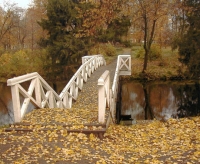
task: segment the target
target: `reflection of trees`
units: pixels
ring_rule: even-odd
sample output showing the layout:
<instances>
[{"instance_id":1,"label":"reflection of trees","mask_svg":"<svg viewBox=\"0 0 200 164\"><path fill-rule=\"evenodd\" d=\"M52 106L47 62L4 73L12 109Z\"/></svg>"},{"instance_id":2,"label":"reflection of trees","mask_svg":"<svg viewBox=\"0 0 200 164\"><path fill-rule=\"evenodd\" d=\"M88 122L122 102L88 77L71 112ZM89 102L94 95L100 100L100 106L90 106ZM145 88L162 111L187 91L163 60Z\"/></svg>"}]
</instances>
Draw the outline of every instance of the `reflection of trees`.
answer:
<instances>
[{"instance_id":1,"label":"reflection of trees","mask_svg":"<svg viewBox=\"0 0 200 164\"><path fill-rule=\"evenodd\" d=\"M145 105L144 110L145 114L145 118L144 119L146 120L155 118L154 117L154 115L151 107L149 101L149 94L147 89L147 85L146 82L144 82L142 83L145 99ZM150 118L148 118L149 115Z\"/></svg>"},{"instance_id":2,"label":"reflection of trees","mask_svg":"<svg viewBox=\"0 0 200 164\"><path fill-rule=\"evenodd\" d=\"M178 118L195 116L200 115L200 86L198 83L190 82L191 83L185 82L168 82L164 83L156 82L149 83L142 81L139 88L138 85L130 85L130 91L122 91L124 92L128 92L123 94L123 99L119 99L119 103L123 102L123 110L129 109L131 108L133 113L136 108L135 104L140 104L141 109L140 113L134 113L133 114L129 111L128 113L133 115L139 119L143 119L144 120L156 118L160 120L165 120L171 117ZM127 102L127 99L131 99L131 95L125 95L129 93L136 93L137 99L132 100ZM121 113L118 113L118 114L120 118ZM125 106L126 102L129 104ZM120 112L121 110L117 111Z\"/></svg>"},{"instance_id":3,"label":"reflection of trees","mask_svg":"<svg viewBox=\"0 0 200 164\"><path fill-rule=\"evenodd\" d=\"M172 117L174 117L183 118L181 117L192 116L198 116L196 115L200 114L200 88L198 83L195 83L195 85L186 85L178 89L178 93L177 97L179 98L178 104L177 105L179 106L177 110L177 114Z\"/></svg>"},{"instance_id":4,"label":"reflection of trees","mask_svg":"<svg viewBox=\"0 0 200 164\"><path fill-rule=\"evenodd\" d=\"M0 107L5 110L4 112L8 114L8 115L12 121L13 122L14 122L13 118L11 112L12 114L12 111L8 109L6 104L5 103L0 96Z\"/></svg>"}]
</instances>

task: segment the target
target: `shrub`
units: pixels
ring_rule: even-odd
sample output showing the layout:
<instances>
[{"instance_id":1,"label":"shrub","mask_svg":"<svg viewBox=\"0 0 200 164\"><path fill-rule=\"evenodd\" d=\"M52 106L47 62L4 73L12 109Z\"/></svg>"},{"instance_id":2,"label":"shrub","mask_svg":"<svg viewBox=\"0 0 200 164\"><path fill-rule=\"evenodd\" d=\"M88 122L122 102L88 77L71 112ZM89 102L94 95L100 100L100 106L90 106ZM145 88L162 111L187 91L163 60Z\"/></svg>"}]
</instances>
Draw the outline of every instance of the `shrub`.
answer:
<instances>
[{"instance_id":1,"label":"shrub","mask_svg":"<svg viewBox=\"0 0 200 164\"><path fill-rule=\"evenodd\" d=\"M132 47L134 45L129 41L123 41L124 46L127 47Z\"/></svg>"},{"instance_id":2,"label":"shrub","mask_svg":"<svg viewBox=\"0 0 200 164\"><path fill-rule=\"evenodd\" d=\"M159 47L160 46L154 45L153 46L152 44L151 49L149 53L149 59L152 60L153 60L161 58L161 51ZM139 48L136 52L136 58L144 58L145 51L143 47Z\"/></svg>"},{"instance_id":3,"label":"shrub","mask_svg":"<svg viewBox=\"0 0 200 164\"><path fill-rule=\"evenodd\" d=\"M137 43L131 43L132 46L142 46L142 43L141 43L135 42Z\"/></svg>"},{"instance_id":4,"label":"shrub","mask_svg":"<svg viewBox=\"0 0 200 164\"><path fill-rule=\"evenodd\" d=\"M107 56L112 56L116 55L116 50L114 46L111 44L109 43L108 42L104 48L104 51Z\"/></svg>"},{"instance_id":5,"label":"shrub","mask_svg":"<svg viewBox=\"0 0 200 164\"><path fill-rule=\"evenodd\" d=\"M144 58L145 51L143 47L142 47L137 50L135 56L136 54L136 58Z\"/></svg>"},{"instance_id":6,"label":"shrub","mask_svg":"<svg viewBox=\"0 0 200 164\"><path fill-rule=\"evenodd\" d=\"M149 52L149 58L150 60L154 60L160 58L161 58L161 50L158 45L154 44L151 46L150 54Z\"/></svg>"},{"instance_id":7,"label":"shrub","mask_svg":"<svg viewBox=\"0 0 200 164\"><path fill-rule=\"evenodd\" d=\"M46 55L44 54L40 54L40 55L27 51L21 50L14 53L15 54L8 53L4 53L0 58L0 76L6 78L11 78L15 76L19 76L24 74L33 72L37 72L40 74L44 73L43 72L43 57L41 57Z\"/></svg>"},{"instance_id":8,"label":"shrub","mask_svg":"<svg viewBox=\"0 0 200 164\"><path fill-rule=\"evenodd\" d=\"M115 47L111 44L109 43L105 43L107 44L98 44L93 47L90 51L90 54L94 55L95 54L101 54L105 56L112 56L116 55L116 51Z\"/></svg>"}]
</instances>

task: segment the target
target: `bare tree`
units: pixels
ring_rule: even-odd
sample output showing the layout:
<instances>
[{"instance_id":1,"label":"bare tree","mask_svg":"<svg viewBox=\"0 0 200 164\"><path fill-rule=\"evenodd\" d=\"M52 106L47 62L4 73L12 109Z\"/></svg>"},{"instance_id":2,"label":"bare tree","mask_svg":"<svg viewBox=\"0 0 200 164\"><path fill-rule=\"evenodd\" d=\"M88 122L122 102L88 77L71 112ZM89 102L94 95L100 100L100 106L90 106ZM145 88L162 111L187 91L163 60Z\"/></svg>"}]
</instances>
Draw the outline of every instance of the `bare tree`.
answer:
<instances>
[{"instance_id":1,"label":"bare tree","mask_svg":"<svg viewBox=\"0 0 200 164\"><path fill-rule=\"evenodd\" d=\"M1 19L0 24L0 44L4 46L5 49L11 48L11 43L13 39L12 33L11 30L17 26L16 20L15 18L16 14L15 16L16 7L15 4L5 3L4 2L3 8L0 8L0 21Z\"/></svg>"},{"instance_id":2,"label":"bare tree","mask_svg":"<svg viewBox=\"0 0 200 164\"><path fill-rule=\"evenodd\" d=\"M167 15L167 10L168 2L167 4L166 0L136 0L136 2L138 9L138 14L141 16L142 20L142 27L144 34L144 47L145 53L144 60L144 64L142 72L145 73L146 69L147 71L147 66L149 55L150 49L155 37L156 24L157 24L159 18L164 17L162 16Z\"/></svg>"}]
</instances>

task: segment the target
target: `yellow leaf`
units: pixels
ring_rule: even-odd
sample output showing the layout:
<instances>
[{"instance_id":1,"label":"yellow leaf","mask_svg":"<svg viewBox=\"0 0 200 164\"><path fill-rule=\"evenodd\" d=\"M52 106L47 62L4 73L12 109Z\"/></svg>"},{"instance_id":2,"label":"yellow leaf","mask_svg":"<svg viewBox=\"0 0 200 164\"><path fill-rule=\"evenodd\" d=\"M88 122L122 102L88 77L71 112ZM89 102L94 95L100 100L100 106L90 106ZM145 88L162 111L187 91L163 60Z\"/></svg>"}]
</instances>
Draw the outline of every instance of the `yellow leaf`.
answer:
<instances>
[{"instance_id":1,"label":"yellow leaf","mask_svg":"<svg viewBox=\"0 0 200 164\"><path fill-rule=\"evenodd\" d=\"M95 139L95 137L93 133L91 133L89 137L90 139L90 141L94 141Z\"/></svg>"}]
</instances>

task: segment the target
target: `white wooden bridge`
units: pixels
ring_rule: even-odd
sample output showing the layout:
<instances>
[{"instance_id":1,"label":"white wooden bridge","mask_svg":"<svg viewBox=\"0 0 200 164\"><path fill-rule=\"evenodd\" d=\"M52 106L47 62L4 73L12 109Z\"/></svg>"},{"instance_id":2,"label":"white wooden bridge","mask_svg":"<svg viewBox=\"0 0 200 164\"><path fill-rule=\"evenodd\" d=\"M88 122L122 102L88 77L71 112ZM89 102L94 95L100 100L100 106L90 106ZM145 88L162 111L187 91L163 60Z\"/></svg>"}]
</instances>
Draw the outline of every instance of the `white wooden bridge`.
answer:
<instances>
[{"instance_id":1,"label":"white wooden bridge","mask_svg":"<svg viewBox=\"0 0 200 164\"><path fill-rule=\"evenodd\" d=\"M6 85L11 86L12 99L13 103L14 121L16 122L20 122L24 116L30 103L34 105L36 109L37 108L61 108L68 109L72 107L72 103L77 100L79 92L92 74L93 72L101 66L106 65L106 63L102 55L95 55L91 56L86 56L82 58L82 64L80 67L59 95L55 92L47 82L36 72L17 77L8 80ZM118 90L119 75L131 75L131 59L130 55L118 55L117 63L113 82L111 88L110 74L109 70L105 70L105 71L99 78L97 84L99 89L98 92L98 122L102 124L105 123L105 111L108 106L110 109L110 117L115 117L116 102ZM30 85L27 90L20 84L30 81Z\"/></svg>"}]
</instances>

